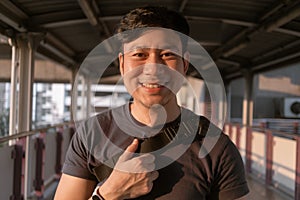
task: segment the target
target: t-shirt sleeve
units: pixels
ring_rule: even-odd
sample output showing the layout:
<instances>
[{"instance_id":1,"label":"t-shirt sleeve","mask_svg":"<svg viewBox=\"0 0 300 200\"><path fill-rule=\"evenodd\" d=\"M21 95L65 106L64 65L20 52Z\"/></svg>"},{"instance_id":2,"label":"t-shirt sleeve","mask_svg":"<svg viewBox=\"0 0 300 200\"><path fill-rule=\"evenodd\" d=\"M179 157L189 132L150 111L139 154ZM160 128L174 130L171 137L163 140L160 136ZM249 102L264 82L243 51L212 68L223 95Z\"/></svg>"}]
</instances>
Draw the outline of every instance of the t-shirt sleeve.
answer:
<instances>
[{"instance_id":1,"label":"t-shirt sleeve","mask_svg":"<svg viewBox=\"0 0 300 200\"><path fill-rule=\"evenodd\" d=\"M90 171L88 162L89 158L88 152L85 147L86 147L85 142L83 138L77 131L72 138L71 142L68 149L63 167L62 172L69 175L85 179L93 180L97 180L95 176Z\"/></svg>"},{"instance_id":2,"label":"t-shirt sleeve","mask_svg":"<svg viewBox=\"0 0 300 200\"><path fill-rule=\"evenodd\" d=\"M239 152L235 145L230 140L226 135L226 138L228 141L222 154L220 160L218 180L219 198L220 200L235 199L242 197L249 193L249 189L247 183L245 175L244 165Z\"/></svg>"}]
</instances>

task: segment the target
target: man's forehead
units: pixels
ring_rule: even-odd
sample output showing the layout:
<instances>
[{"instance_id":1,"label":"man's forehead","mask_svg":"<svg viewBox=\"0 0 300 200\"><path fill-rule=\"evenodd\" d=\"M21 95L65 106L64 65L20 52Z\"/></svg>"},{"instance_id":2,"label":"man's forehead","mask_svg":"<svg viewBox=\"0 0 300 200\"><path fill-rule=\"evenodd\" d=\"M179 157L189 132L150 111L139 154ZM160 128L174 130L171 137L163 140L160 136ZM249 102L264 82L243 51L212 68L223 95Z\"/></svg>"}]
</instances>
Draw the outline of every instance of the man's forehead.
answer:
<instances>
[{"instance_id":1,"label":"man's forehead","mask_svg":"<svg viewBox=\"0 0 300 200\"><path fill-rule=\"evenodd\" d=\"M126 52L141 48L146 49L172 49L176 51L178 51L182 49L181 39L180 41L179 35L172 31L167 31L156 30L152 31L148 31L141 35L136 39L130 42L126 43L124 43L124 51Z\"/></svg>"}]
</instances>

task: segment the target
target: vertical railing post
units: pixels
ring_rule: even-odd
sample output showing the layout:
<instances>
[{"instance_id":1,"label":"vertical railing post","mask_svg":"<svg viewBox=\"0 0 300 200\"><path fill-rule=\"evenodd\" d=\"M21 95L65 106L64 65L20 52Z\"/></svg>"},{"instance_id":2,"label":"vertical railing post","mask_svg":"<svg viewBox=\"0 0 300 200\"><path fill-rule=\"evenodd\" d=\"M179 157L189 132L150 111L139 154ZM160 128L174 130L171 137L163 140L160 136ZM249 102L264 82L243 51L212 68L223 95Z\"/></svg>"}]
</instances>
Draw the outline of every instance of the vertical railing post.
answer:
<instances>
[{"instance_id":1,"label":"vertical railing post","mask_svg":"<svg viewBox=\"0 0 300 200\"><path fill-rule=\"evenodd\" d=\"M61 156L62 152L62 147L63 137L61 129L59 129L56 133L56 156L55 173L58 175L62 174L61 173L61 169L62 167L61 162L62 154Z\"/></svg>"},{"instance_id":2,"label":"vertical railing post","mask_svg":"<svg viewBox=\"0 0 300 200\"><path fill-rule=\"evenodd\" d=\"M21 186L22 180L21 182L22 176L22 167L23 151L23 147L20 145L14 145L14 149L11 156L14 160L14 166L13 185L13 193L11 197L9 198L12 200L22 200L23 198L22 194L21 193Z\"/></svg>"},{"instance_id":3,"label":"vertical railing post","mask_svg":"<svg viewBox=\"0 0 300 200\"><path fill-rule=\"evenodd\" d=\"M272 132L269 130L268 130L264 133L266 133L266 176L265 181L267 185L271 185L272 183L273 169L273 144L274 144Z\"/></svg>"},{"instance_id":4,"label":"vertical railing post","mask_svg":"<svg viewBox=\"0 0 300 200\"><path fill-rule=\"evenodd\" d=\"M36 155L36 163L34 185L35 192L37 196L41 196L42 195L43 183L44 185L43 178L43 153L45 146L43 139L44 138L38 137L37 136L35 145Z\"/></svg>"},{"instance_id":5,"label":"vertical railing post","mask_svg":"<svg viewBox=\"0 0 300 200\"><path fill-rule=\"evenodd\" d=\"M228 125L228 133L231 140L232 138L232 124L230 122Z\"/></svg>"},{"instance_id":6,"label":"vertical railing post","mask_svg":"<svg viewBox=\"0 0 300 200\"><path fill-rule=\"evenodd\" d=\"M298 134L298 133L299 129L298 131L299 127L299 123L298 122L294 122L293 125L294 130L294 134Z\"/></svg>"},{"instance_id":7,"label":"vertical railing post","mask_svg":"<svg viewBox=\"0 0 300 200\"><path fill-rule=\"evenodd\" d=\"M239 150L240 148L240 137L241 133L240 126L238 123L236 126L236 146Z\"/></svg>"},{"instance_id":8,"label":"vertical railing post","mask_svg":"<svg viewBox=\"0 0 300 200\"><path fill-rule=\"evenodd\" d=\"M252 153L252 129L251 127L247 127L246 130L246 171L247 173L251 173L251 161L252 157L251 159Z\"/></svg>"},{"instance_id":9,"label":"vertical railing post","mask_svg":"<svg viewBox=\"0 0 300 200\"><path fill-rule=\"evenodd\" d=\"M295 200L300 200L300 136L296 136L296 163L295 180Z\"/></svg>"}]
</instances>

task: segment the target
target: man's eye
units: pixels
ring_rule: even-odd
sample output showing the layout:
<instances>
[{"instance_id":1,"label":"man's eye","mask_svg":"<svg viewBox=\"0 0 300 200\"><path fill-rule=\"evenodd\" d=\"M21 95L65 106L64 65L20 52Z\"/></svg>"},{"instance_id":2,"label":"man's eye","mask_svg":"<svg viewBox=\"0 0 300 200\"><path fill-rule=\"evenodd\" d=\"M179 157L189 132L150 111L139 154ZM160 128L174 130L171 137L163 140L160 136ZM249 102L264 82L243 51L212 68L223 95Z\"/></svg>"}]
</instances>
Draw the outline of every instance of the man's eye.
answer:
<instances>
[{"instance_id":1,"label":"man's eye","mask_svg":"<svg viewBox=\"0 0 300 200\"><path fill-rule=\"evenodd\" d=\"M174 53L172 52L165 52L167 53L163 53L162 52L161 57L166 58L174 58L178 56Z\"/></svg>"},{"instance_id":2,"label":"man's eye","mask_svg":"<svg viewBox=\"0 0 300 200\"><path fill-rule=\"evenodd\" d=\"M144 53L134 53L133 56L136 57L142 57L140 58L145 57L146 57L146 54Z\"/></svg>"}]
</instances>

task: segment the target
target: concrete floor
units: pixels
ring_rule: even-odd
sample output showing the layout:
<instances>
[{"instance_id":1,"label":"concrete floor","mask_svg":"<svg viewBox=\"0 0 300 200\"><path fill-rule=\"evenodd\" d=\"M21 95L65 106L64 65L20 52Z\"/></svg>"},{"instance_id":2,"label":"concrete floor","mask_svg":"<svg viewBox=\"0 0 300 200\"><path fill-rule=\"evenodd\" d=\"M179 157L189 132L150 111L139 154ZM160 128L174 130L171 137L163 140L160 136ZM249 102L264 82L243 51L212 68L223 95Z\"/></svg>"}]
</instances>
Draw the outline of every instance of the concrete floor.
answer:
<instances>
[{"instance_id":1,"label":"concrete floor","mask_svg":"<svg viewBox=\"0 0 300 200\"><path fill-rule=\"evenodd\" d=\"M247 200L292 200L294 199L293 196L290 196L280 191L276 190L277 189L269 186L266 186L263 182L251 176L248 176L248 185L250 190L250 194L247 196Z\"/></svg>"}]
</instances>

